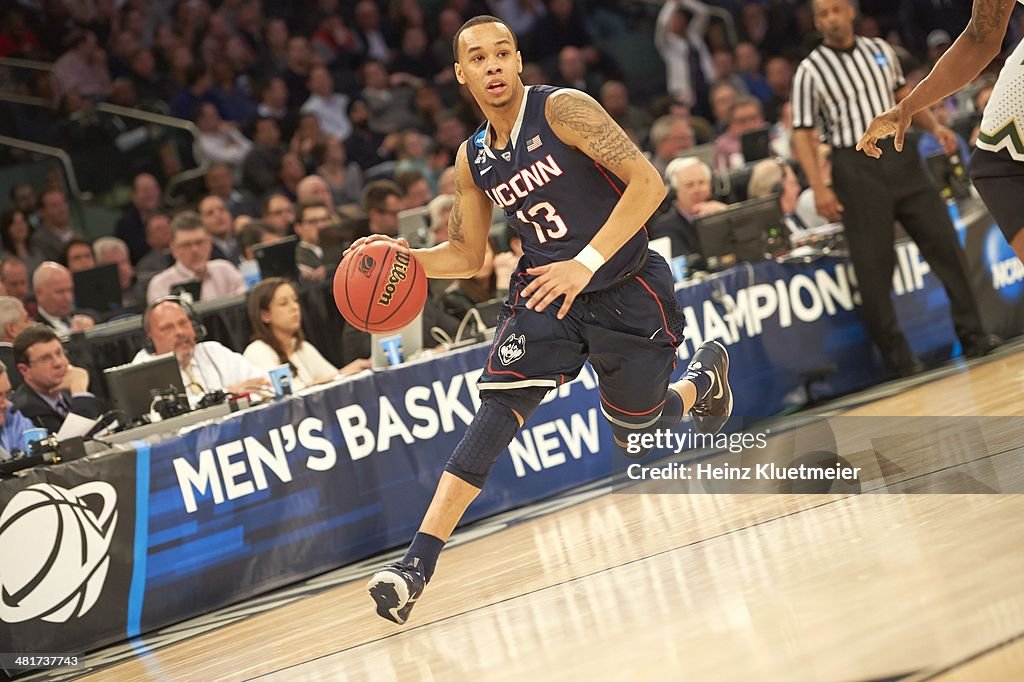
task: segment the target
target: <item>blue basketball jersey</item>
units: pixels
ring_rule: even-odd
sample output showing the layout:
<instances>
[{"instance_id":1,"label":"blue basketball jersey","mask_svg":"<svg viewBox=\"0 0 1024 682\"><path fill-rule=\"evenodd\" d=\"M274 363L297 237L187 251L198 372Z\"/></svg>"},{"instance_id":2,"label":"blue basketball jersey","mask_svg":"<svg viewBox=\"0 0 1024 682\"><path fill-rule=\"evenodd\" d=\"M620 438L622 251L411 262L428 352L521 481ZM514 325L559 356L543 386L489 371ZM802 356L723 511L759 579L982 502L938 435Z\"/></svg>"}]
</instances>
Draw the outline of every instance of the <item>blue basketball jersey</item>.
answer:
<instances>
[{"instance_id":1,"label":"blue basketball jersey","mask_svg":"<svg viewBox=\"0 0 1024 682\"><path fill-rule=\"evenodd\" d=\"M467 142L467 154L475 184L497 205L503 209L509 225L521 239L525 257L535 266L574 258L591 240L605 223L624 189L624 184L611 172L580 151L563 143L552 130L545 117L546 99L559 89L551 86L528 86L507 149L491 149L489 124L485 122ZM584 292L604 289L639 266L648 247L648 236L642 228L596 272Z\"/></svg>"}]
</instances>

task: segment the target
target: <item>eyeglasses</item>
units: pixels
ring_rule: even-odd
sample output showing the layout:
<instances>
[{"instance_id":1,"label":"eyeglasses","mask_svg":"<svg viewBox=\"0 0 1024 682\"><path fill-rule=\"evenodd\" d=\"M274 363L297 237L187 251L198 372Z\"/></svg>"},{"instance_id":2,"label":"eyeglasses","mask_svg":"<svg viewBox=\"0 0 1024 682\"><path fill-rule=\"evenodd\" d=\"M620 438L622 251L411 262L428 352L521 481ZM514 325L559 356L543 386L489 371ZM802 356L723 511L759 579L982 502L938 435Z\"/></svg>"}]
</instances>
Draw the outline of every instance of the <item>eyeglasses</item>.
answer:
<instances>
[{"instance_id":1,"label":"eyeglasses","mask_svg":"<svg viewBox=\"0 0 1024 682\"><path fill-rule=\"evenodd\" d=\"M26 364L30 365L39 364L54 364L66 358L66 355L63 349L61 349L38 357L33 360L29 360Z\"/></svg>"},{"instance_id":2,"label":"eyeglasses","mask_svg":"<svg viewBox=\"0 0 1024 682\"><path fill-rule=\"evenodd\" d=\"M173 245L177 248L185 249L205 247L209 242L209 238L195 240L178 242Z\"/></svg>"}]
</instances>

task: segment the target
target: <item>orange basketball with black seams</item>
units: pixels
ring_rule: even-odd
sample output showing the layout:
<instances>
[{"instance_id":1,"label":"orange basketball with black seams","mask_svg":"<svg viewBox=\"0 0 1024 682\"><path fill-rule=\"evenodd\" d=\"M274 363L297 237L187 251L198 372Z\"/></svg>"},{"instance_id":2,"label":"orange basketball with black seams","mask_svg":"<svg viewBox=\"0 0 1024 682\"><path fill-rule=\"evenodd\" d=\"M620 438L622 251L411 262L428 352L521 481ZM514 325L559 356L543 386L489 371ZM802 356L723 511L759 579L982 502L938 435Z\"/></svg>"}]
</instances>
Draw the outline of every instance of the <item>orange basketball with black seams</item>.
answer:
<instances>
[{"instance_id":1,"label":"orange basketball with black seams","mask_svg":"<svg viewBox=\"0 0 1024 682\"><path fill-rule=\"evenodd\" d=\"M335 302L344 319L360 330L372 333L384 333L399 329L409 324L423 309L428 291L427 279L422 268L414 256L390 242L377 240L347 254L336 271L333 284Z\"/></svg>"}]
</instances>

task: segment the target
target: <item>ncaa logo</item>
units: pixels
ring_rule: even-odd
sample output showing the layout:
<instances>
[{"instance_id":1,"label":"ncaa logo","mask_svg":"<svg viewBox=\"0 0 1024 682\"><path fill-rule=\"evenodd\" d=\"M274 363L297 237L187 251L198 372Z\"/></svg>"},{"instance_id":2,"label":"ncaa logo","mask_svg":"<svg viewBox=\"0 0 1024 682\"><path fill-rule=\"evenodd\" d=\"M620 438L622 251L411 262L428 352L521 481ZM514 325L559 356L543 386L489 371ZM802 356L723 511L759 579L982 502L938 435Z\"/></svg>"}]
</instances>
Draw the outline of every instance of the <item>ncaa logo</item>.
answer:
<instances>
[{"instance_id":1,"label":"ncaa logo","mask_svg":"<svg viewBox=\"0 0 1024 682\"><path fill-rule=\"evenodd\" d=\"M520 359L525 355L525 335L521 334L517 336L513 335L509 336L498 348L498 356L501 363L506 366L511 364Z\"/></svg>"},{"instance_id":2,"label":"ncaa logo","mask_svg":"<svg viewBox=\"0 0 1024 682\"><path fill-rule=\"evenodd\" d=\"M357 267L360 273L367 277L371 277L375 262L374 258L369 255L363 254L358 261Z\"/></svg>"},{"instance_id":3,"label":"ncaa logo","mask_svg":"<svg viewBox=\"0 0 1024 682\"><path fill-rule=\"evenodd\" d=\"M993 287L1003 300L1009 303L1017 303L1024 292L1024 266L1010 247L998 226L993 223L984 239L982 245L982 261L992 280Z\"/></svg>"},{"instance_id":4,"label":"ncaa logo","mask_svg":"<svg viewBox=\"0 0 1024 682\"><path fill-rule=\"evenodd\" d=\"M91 481L69 490L47 483L35 484L17 492L0 514L0 544L6 557L19 556L19 562L0 561L0 622L16 623L38 618L48 622L61 623L83 616L93 607L102 591L110 563L109 550L117 523L116 492L113 486L103 481Z\"/></svg>"}]
</instances>

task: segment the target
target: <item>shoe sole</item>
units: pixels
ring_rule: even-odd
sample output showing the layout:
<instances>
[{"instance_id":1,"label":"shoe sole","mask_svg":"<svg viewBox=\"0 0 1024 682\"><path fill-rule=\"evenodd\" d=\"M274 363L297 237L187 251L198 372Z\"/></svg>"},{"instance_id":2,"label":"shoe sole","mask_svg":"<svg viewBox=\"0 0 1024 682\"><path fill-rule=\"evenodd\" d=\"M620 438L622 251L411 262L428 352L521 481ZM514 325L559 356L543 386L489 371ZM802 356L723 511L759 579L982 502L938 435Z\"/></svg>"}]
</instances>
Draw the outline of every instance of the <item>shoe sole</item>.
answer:
<instances>
[{"instance_id":1,"label":"shoe sole","mask_svg":"<svg viewBox=\"0 0 1024 682\"><path fill-rule=\"evenodd\" d=\"M367 590L376 604L376 611L379 616L394 623L401 624L407 622L397 614L408 602L410 597L407 583L398 575L389 571L380 571L373 576L367 585ZM392 607L386 606L390 603L394 603L397 599L397 605Z\"/></svg>"}]
</instances>

